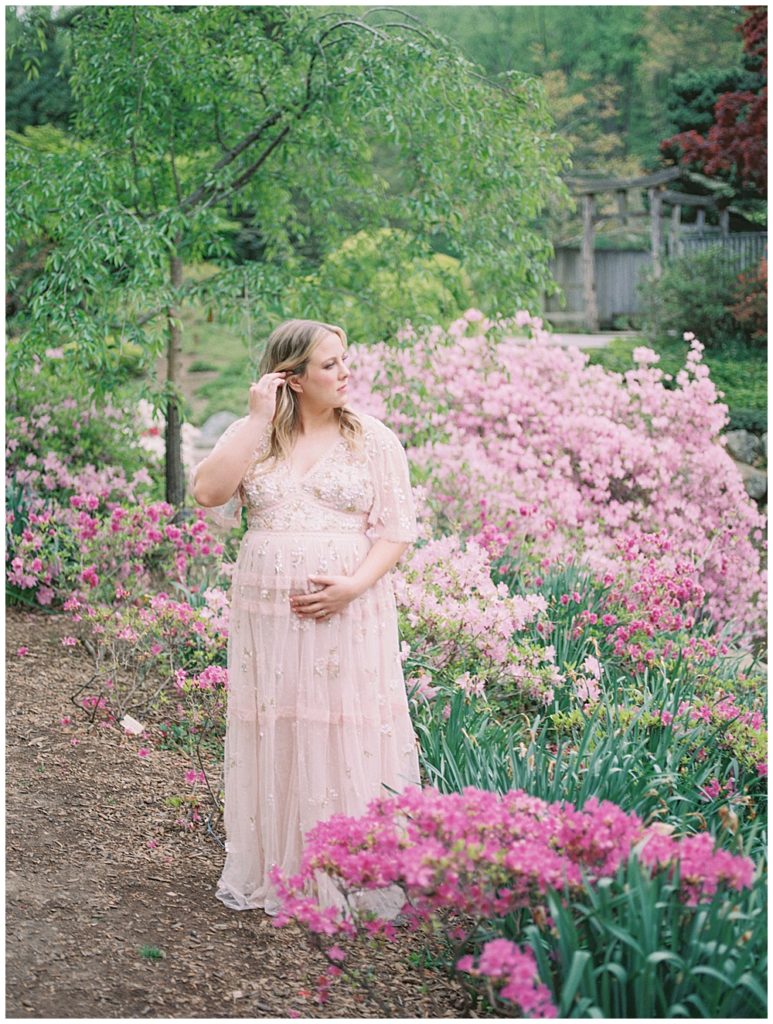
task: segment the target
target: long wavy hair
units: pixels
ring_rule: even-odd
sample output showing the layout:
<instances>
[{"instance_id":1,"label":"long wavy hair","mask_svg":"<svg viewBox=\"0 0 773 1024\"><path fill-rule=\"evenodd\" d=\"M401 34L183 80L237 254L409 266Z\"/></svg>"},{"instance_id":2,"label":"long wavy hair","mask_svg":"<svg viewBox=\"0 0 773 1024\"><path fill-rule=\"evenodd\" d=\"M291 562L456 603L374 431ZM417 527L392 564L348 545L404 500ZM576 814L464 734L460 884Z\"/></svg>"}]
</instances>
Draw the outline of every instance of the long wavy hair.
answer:
<instances>
[{"instance_id":1,"label":"long wavy hair","mask_svg":"<svg viewBox=\"0 0 773 1024\"><path fill-rule=\"evenodd\" d=\"M258 366L258 379L267 373L287 370L300 377L305 373L313 350L327 332L337 334L346 349L347 339L345 331L339 326L307 319L292 319L282 323L272 332L267 341ZM269 450L257 460L261 462L272 457L283 460L288 458L300 426L299 400L295 391L286 384L278 387L276 408ZM362 423L354 412L344 407L335 409L339 430L351 449L356 450L361 446L363 437Z\"/></svg>"}]
</instances>

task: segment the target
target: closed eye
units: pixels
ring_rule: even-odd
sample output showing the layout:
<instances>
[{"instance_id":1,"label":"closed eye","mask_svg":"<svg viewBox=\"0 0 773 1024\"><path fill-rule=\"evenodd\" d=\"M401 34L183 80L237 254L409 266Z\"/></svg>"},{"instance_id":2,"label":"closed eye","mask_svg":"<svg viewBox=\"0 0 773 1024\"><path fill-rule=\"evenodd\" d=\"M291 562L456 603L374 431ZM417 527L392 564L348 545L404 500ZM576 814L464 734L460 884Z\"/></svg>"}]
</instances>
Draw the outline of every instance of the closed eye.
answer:
<instances>
[{"instance_id":1,"label":"closed eye","mask_svg":"<svg viewBox=\"0 0 773 1024\"><path fill-rule=\"evenodd\" d=\"M335 365L335 361L332 362L328 364L325 364L323 368L331 368ZM348 361L349 358L348 353L341 358L344 362Z\"/></svg>"}]
</instances>

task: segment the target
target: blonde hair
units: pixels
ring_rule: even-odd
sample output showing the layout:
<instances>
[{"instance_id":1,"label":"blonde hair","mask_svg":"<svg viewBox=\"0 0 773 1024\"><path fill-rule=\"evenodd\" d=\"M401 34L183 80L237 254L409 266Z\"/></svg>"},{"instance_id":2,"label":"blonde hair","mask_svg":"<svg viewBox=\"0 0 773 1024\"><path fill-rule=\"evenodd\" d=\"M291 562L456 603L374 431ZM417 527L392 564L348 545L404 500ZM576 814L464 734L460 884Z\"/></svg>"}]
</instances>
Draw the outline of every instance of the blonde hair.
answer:
<instances>
[{"instance_id":1,"label":"blonde hair","mask_svg":"<svg viewBox=\"0 0 773 1024\"><path fill-rule=\"evenodd\" d=\"M280 324L268 338L258 366L258 379L267 373L288 370L299 376L305 374L311 354L326 332L337 334L346 349L347 339L345 331L339 326L307 319L291 319ZM279 460L288 458L300 424L299 402L296 392L286 384L278 387L276 408L268 451L259 458L258 463L273 457ZM350 448L355 449L360 447L363 437L362 423L353 411L345 408L336 408L334 412L338 420L339 429Z\"/></svg>"}]
</instances>

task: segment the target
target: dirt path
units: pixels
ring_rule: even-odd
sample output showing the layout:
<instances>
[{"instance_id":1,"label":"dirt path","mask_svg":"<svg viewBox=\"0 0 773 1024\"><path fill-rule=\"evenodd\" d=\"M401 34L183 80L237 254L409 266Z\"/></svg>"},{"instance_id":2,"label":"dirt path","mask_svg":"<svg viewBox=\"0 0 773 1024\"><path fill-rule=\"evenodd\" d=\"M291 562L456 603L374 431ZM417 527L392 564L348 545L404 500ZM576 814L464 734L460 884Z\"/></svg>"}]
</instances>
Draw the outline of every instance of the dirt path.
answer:
<instances>
[{"instance_id":1,"label":"dirt path","mask_svg":"<svg viewBox=\"0 0 773 1024\"><path fill-rule=\"evenodd\" d=\"M179 754L154 748L148 758L137 757L138 741L112 728L92 726L68 699L92 674L88 655L62 647L61 639L74 631L68 617L11 609L7 613L6 868L6 1013L8 1017L382 1017L458 1017L462 1007L459 990L436 972L408 966L407 958L418 939L409 935L378 953L377 966L376 990L387 1000L388 1013L339 978L323 1007L299 991L312 990L326 963L295 926L277 930L262 912L231 912L213 897L222 861L222 849L202 831L185 833L176 828L164 799L183 791L185 764ZM145 946L163 950L163 959L146 959L139 951ZM77 724L63 727L59 719L69 714ZM27 656L17 656L19 646L29 647Z\"/></svg>"}]
</instances>

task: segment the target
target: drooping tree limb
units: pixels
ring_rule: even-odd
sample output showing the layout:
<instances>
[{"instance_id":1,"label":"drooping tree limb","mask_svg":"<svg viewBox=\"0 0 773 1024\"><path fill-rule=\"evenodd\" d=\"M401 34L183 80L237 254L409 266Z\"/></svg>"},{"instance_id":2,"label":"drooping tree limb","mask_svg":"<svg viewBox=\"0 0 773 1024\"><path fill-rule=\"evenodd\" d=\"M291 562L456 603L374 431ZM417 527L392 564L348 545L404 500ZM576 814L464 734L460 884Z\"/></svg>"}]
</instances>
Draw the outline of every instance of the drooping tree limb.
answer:
<instances>
[{"instance_id":1,"label":"drooping tree limb","mask_svg":"<svg viewBox=\"0 0 773 1024\"><path fill-rule=\"evenodd\" d=\"M279 109L268 116L251 132L225 154L214 166L211 173L214 174L231 164L243 152L259 140L266 131L285 116L287 110ZM195 206L213 190L214 186L203 184L181 201L180 208L184 210Z\"/></svg>"}]
</instances>

